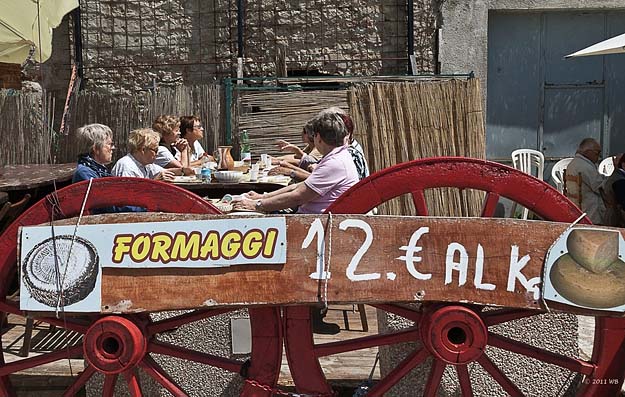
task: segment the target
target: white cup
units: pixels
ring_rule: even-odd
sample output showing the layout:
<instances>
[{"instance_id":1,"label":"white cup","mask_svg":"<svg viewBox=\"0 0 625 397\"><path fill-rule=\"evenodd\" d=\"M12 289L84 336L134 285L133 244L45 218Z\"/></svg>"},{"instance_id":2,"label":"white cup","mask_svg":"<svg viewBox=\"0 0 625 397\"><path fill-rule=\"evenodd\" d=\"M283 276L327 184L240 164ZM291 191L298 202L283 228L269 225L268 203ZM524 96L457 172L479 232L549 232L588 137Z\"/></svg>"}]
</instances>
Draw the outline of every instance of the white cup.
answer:
<instances>
[{"instance_id":1,"label":"white cup","mask_svg":"<svg viewBox=\"0 0 625 397\"><path fill-rule=\"evenodd\" d=\"M256 171L258 173L260 169L260 163L256 163L251 166L251 171Z\"/></svg>"},{"instance_id":2,"label":"white cup","mask_svg":"<svg viewBox=\"0 0 625 397\"><path fill-rule=\"evenodd\" d=\"M265 161L265 168L270 168L272 165L272 160L271 156L267 155L266 154Z\"/></svg>"},{"instance_id":3,"label":"white cup","mask_svg":"<svg viewBox=\"0 0 625 397\"><path fill-rule=\"evenodd\" d=\"M254 170L252 167L249 172L250 178L250 182L256 182L258 179L259 171L258 169Z\"/></svg>"},{"instance_id":4,"label":"white cup","mask_svg":"<svg viewBox=\"0 0 625 397\"><path fill-rule=\"evenodd\" d=\"M266 166L268 155L263 153L262 155L261 153L261 157L260 159L263 166L264 167Z\"/></svg>"}]
</instances>

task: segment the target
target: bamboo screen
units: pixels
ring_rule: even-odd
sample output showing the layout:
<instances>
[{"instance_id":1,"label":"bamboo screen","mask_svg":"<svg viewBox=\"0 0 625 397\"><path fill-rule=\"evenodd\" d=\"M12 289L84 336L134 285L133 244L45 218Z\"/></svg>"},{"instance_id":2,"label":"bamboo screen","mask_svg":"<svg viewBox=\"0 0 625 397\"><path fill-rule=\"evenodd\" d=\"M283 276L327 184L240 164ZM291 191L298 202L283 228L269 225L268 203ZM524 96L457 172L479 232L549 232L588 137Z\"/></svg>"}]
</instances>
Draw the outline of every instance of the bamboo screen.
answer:
<instances>
[{"instance_id":1,"label":"bamboo screen","mask_svg":"<svg viewBox=\"0 0 625 397\"><path fill-rule=\"evenodd\" d=\"M478 79L462 80L425 81L413 83L379 83L354 85L348 92L350 112L355 124L355 134L365 150L371 173L402 162L428 157L459 156L485 158L485 135L483 105ZM483 192L442 188L425 191L430 216L479 216L483 198ZM416 214L411 196L405 195L381 205L378 209L381 214L408 215Z\"/></svg>"},{"instance_id":2,"label":"bamboo screen","mask_svg":"<svg viewBox=\"0 0 625 397\"><path fill-rule=\"evenodd\" d=\"M276 156L281 154L275 146L276 140L283 139L301 146L301 133L303 125L324 108L337 106L347 110L346 90L331 91L327 90L323 91L313 91L278 92L274 91L254 92L245 92L240 95L238 126L238 131L247 130L252 144L252 157L257 158L262 153L268 153Z\"/></svg>"}]
</instances>

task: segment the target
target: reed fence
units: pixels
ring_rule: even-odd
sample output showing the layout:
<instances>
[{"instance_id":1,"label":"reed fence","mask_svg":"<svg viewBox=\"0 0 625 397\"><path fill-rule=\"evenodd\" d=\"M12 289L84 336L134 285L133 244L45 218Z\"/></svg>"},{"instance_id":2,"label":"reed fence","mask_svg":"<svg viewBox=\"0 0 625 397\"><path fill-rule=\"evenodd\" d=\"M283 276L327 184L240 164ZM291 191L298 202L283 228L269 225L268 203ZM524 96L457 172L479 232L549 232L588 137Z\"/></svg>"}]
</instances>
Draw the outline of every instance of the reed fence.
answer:
<instances>
[{"instance_id":1,"label":"reed fence","mask_svg":"<svg viewBox=\"0 0 625 397\"><path fill-rule=\"evenodd\" d=\"M351 87L348 93L350 111L355 125L355 135L362 145L372 172L403 162L426 157L459 156L485 158L485 129L480 88L478 79L463 80L439 80L392 84L386 83L358 84ZM484 192L441 188L427 190L425 194L429 212L433 216L479 216ZM379 209L382 214L409 215L416 214L412 198L405 195L382 205Z\"/></svg>"},{"instance_id":2,"label":"reed fence","mask_svg":"<svg viewBox=\"0 0 625 397\"><path fill-rule=\"evenodd\" d=\"M129 132L137 128L151 126L153 120L160 114L189 115L193 114L200 117L205 127L204 138L201 143L208 152L214 150L219 143L224 141L223 90L219 84L198 86L184 86L141 93L135 96L122 96L109 93L86 91L79 92L71 102L64 135L58 134L51 126L56 124L53 119L55 104L53 97L49 94L44 101L41 93L33 93L9 90L0 90L0 164L51 163L60 163L73 162L84 149L77 146L75 132L78 127L91 123L100 123L110 126L114 133L114 143L118 149L114 155L114 161L126 154L126 143Z\"/></svg>"}]
</instances>

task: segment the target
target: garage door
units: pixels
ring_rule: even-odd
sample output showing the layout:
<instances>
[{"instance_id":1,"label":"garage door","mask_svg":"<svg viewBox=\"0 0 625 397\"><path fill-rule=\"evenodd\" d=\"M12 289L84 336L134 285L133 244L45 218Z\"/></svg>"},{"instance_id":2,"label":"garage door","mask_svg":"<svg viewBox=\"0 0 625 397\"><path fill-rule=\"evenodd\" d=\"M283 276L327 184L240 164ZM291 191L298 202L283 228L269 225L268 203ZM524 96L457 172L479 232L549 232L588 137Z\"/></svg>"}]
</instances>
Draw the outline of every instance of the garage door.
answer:
<instances>
[{"instance_id":1,"label":"garage door","mask_svg":"<svg viewBox=\"0 0 625 397\"><path fill-rule=\"evenodd\" d=\"M547 158L555 159L572 156L579 142L585 137L594 137L602 143L606 155L625 151L625 54L578 58L565 60L563 56L592 44L625 32L625 12L546 12L542 13L493 13L489 14L488 41L487 123L487 157L497 160L509 159L511 150L519 148L532 148L541 150Z\"/></svg>"}]
</instances>

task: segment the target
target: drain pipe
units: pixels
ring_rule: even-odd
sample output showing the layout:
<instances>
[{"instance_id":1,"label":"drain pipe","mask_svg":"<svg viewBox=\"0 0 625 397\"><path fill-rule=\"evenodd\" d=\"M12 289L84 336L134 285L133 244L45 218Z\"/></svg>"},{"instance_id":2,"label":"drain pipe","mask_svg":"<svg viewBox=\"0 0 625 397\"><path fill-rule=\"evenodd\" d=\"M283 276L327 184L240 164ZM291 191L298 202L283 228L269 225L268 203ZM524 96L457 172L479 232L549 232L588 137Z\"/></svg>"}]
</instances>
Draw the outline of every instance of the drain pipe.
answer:
<instances>
[{"instance_id":1,"label":"drain pipe","mask_svg":"<svg viewBox=\"0 0 625 397\"><path fill-rule=\"evenodd\" d=\"M81 15L80 6L79 6L73 10L72 15L73 22L74 44L74 59L77 69L77 75L82 81L83 77L83 46L81 26Z\"/></svg>"},{"instance_id":2,"label":"drain pipe","mask_svg":"<svg viewBox=\"0 0 625 397\"><path fill-rule=\"evenodd\" d=\"M414 56L414 4L413 0L407 0L407 39L408 61L408 69L412 74L416 74L416 70L413 70L413 66L411 61L411 57Z\"/></svg>"},{"instance_id":3,"label":"drain pipe","mask_svg":"<svg viewBox=\"0 0 625 397\"><path fill-rule=\"evenodd\" d=\"M244 0L237 0L237 27L238 49L238 58L242 58L244 53L243 42L244 34L243 36L244 30Z\"/></svg>"}]
</instances>

